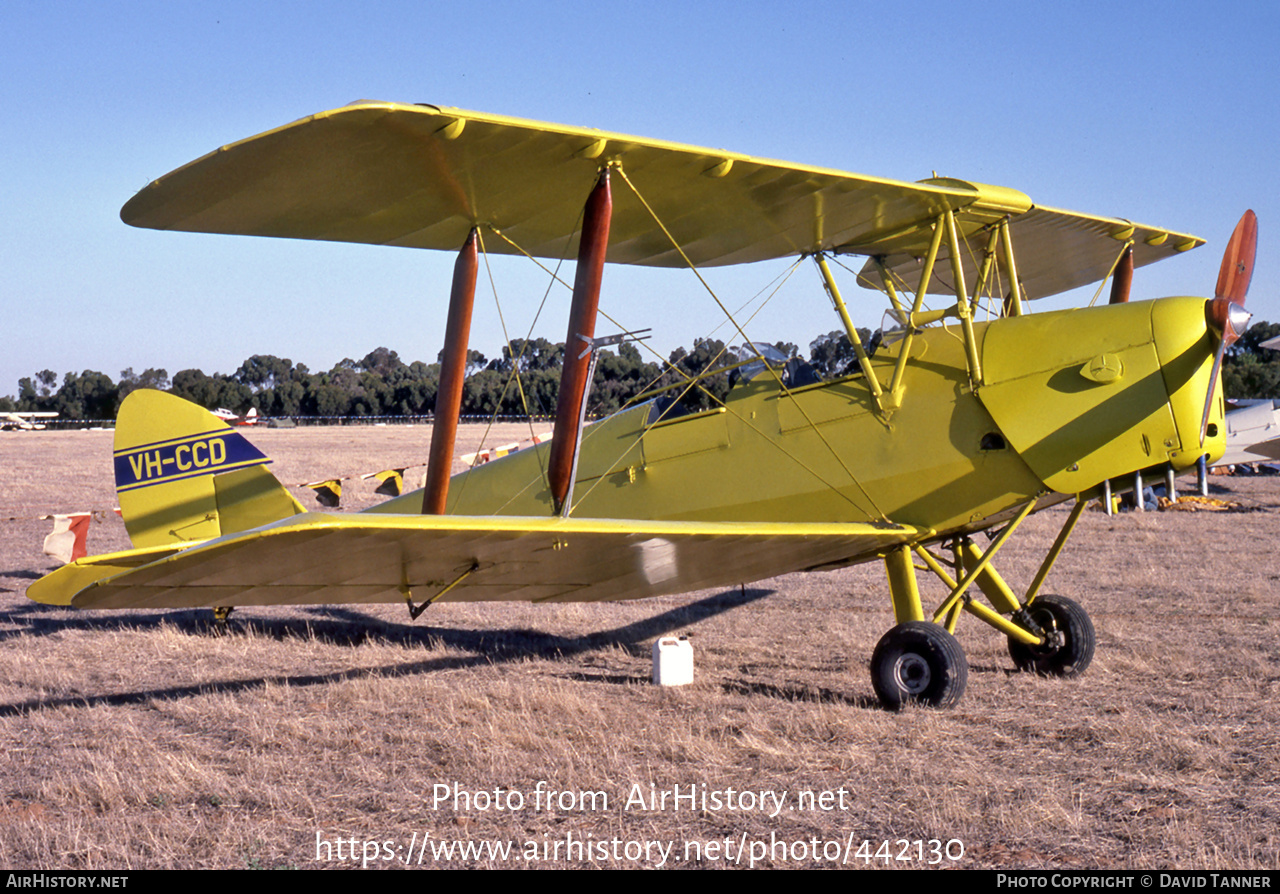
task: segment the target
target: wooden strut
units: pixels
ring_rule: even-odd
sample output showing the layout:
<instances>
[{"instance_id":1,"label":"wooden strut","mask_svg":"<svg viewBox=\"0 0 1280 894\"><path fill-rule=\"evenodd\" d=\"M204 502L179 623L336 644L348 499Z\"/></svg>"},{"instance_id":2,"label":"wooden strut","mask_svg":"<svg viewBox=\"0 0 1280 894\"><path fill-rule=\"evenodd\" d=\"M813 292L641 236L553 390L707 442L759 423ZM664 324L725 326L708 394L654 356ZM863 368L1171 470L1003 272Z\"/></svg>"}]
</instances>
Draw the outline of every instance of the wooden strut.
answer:
<instances>
[{"instance_id":1,"label":"wooden strut","mask_svg":"<svg viewBox=\"0 0 1280 894\"><path fill-rule=\"evenodd\" d=\"M438 393L435 408L426 482L423 494L422 514L443 515L445 510L466 370L470 326L478 271L478 233L473 227L455 263Z\"/></svg>"},{"instance_id":2,"label":"wooden strut","mask_svg":"<svg viewBox=\"0 0 1280 894\"><path fill-rule=\"evenodd\" d=\"M1115 268L1113 274L1112 289L1109 300L1109 304L1127 303L1129 299L1134 272L1133 247L1129 246L1125 250Z\"/></svg>"},{"instance_id":3,"label":"wooden strut","mask_svg":"<svg viewBox=\"0 0 1280 894\"><path fill-rule=\"evenodd\" d=\"M568 508L565 504L572 480L583 415L585 392L590 380L593 352L579 352L579 346L594 337L600 290L611 221L612 202L608 168L602 172L585 206L565 349L565 355L559 389L554 429L548 466L548 476L556 514L564 514Z\"/></svg>"}]
</instances>

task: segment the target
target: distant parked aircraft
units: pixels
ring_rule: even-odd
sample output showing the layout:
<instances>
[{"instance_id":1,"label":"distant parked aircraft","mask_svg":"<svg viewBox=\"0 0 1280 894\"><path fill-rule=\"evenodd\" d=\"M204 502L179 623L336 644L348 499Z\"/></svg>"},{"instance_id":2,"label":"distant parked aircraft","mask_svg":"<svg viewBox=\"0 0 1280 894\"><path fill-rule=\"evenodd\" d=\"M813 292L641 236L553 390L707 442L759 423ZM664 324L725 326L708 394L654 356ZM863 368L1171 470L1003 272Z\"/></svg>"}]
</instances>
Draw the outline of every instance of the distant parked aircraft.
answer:
<instances>
[{"instance_id":1,"label":"distant parked aircraft","mask_svg":"<svg viewBox=\"0 0 1280 894\"><path fill-rule=\"evenodd\" d=\"M43 430L47 427L44 423L31 421L35 419L56 418L59 414L55 412L7 412L0 412L0 430L7 431L19 430L23 431L34 430Z\"/></svg>"}]
</instances>

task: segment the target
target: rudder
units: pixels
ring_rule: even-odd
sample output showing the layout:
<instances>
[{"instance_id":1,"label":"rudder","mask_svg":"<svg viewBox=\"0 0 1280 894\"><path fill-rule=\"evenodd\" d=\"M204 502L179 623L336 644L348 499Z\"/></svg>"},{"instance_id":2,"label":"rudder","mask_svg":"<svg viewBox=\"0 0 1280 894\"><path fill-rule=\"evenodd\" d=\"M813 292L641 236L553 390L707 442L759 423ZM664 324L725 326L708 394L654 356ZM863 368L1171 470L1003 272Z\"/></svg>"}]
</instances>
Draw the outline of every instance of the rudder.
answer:
<instances>
[{"instance_id":1,"label":"rudder","mask_svg":"<svg viewBox=\"0 0 1280 894\"><path fill-rule=\"evenodd\" d=\"M120 407L114 439L114 463L117 494L126 528L135 547L165 546L209 539L253 528L306 511L265 467L271 460L238 432L201 407L165 392L142 389L130 393Z\"/></svg>"}]
</instances>

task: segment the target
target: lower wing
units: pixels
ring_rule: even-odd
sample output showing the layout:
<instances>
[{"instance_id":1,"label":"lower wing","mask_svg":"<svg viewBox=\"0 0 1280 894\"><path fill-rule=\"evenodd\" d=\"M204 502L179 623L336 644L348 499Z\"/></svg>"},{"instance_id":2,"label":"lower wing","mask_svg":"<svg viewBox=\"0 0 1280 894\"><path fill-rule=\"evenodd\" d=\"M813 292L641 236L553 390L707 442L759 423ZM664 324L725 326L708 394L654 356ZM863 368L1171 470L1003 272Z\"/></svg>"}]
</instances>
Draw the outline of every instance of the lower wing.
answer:
<instances>
[{"instance_id":1,"label":"lower wing","mask_svg":"<svg viewBox=\"0 0 1280 894\"><path fill-rule=\"evenodd\" d=\"M183 549L136 550L74 562L32 585L28 594L35 601L87 608L165 608L297 604L342 604L417 601L602 601L632 599L749 582L788 572L846 565L875 558L894 546L923 539L929 532L914 527L885 524L726 523L484 517L332 515L309 513Z\"/></svg>"}]
</instances>

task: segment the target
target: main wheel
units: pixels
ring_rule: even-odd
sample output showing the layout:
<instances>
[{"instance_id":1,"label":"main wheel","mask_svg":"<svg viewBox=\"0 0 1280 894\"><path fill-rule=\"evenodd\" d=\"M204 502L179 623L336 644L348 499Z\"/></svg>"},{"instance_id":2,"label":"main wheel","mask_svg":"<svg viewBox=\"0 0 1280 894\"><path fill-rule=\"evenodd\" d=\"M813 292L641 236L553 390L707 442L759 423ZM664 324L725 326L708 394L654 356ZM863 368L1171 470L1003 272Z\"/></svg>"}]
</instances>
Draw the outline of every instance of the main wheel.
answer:
<instances>
[{"instance_id":1,"label":"main wheel","mask_svg":"<svg viewBox=\"0 0 1280 894\"><path fill-rule=\"evenodd\" d=\"M913 702L935 707L950 707L960 700L966 687L968 665L959 641L942 626L924 621L912 621L893 627L879 642L870 661L873 687L882 705L888 710L898 710L904 703Z\"/></svg>"},{"instance_id":2,"label":"main wheel","mask_svg":"<svg viewBox=\"0 0 1280 894\"><path fill-rule=\"evenodd\" d=\"M1045 595L1035 599L1028 610L1032 618L1047 634L1046 643L1034 646L1009 638L1009 652L1018 670L1031 671L1043 675L1073 677L1082 674L1091 662L1096 647L1096 634L1090 618L1082 607L1068 598L1055 595Z\"/></svg>"}]
</instances>

